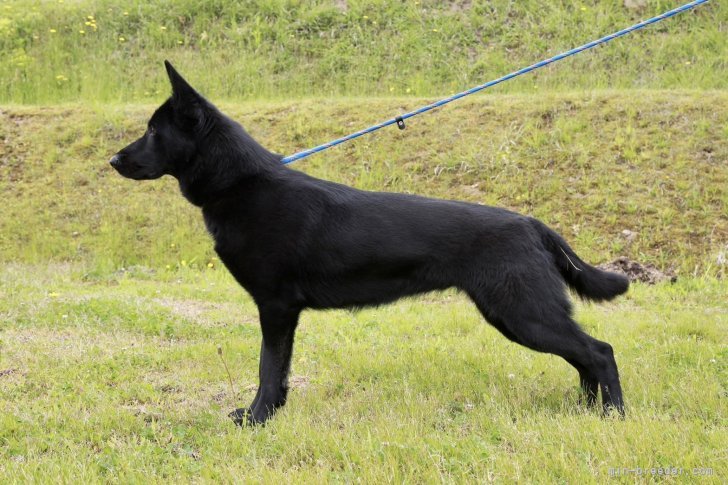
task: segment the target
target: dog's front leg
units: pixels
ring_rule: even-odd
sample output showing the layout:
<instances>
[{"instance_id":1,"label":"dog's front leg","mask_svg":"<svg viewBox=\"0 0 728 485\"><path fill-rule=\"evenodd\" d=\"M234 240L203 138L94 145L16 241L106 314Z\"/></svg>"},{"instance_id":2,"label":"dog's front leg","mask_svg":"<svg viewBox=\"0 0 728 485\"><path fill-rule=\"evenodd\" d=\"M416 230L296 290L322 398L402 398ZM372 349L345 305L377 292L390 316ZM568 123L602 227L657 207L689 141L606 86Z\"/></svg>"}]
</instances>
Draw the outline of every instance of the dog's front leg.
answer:
<instances>
[{"instance_id":1,"label":"dog's front leg","mask_svg":"<svg viewBox=\"0 0 728 485\"><path fill-rule=\"evenodd\" d=\"M288 387L288 377L295 331L300 310L277 304L259 306L260 320L263 337L262 342L259 369L259 387L255 398L249 408L236 410L229 415L237 425L262 423L272 416L276 409L284 405L287 399Z\"/></svg>"}]
</instances>

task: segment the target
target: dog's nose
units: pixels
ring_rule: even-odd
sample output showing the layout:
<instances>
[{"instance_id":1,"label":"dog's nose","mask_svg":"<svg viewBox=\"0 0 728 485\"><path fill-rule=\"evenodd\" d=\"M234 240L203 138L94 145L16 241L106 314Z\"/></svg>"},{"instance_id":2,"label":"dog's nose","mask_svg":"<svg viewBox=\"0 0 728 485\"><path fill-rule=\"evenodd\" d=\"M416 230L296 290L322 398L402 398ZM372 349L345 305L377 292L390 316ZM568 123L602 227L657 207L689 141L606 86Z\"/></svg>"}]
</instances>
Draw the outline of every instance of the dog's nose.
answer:
<instances>
[{"instance_id":1,"label":"dog's nose","mask_svg":"<svg viewBox=\"0 0 728 485\"><path fill-rule=\"evenodd\" d=\"M121 161L121 157L117 154L112 157L109 162L110 163L112 167L116 168L120 165Z\"/></svg>"}]
</instances>

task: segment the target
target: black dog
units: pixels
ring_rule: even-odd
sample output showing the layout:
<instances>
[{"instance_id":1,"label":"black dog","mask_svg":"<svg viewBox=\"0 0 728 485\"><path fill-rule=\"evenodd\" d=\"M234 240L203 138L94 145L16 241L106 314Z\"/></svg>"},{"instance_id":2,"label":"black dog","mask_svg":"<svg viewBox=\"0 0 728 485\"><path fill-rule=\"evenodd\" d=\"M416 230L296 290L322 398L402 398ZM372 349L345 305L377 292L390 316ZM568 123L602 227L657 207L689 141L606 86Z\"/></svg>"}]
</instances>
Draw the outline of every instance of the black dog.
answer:
<instances>
[{"instance_id":1,"label":"black dog","mask_svg":"<svg viewBox=\"0 0 728 485\"><path fill-rule=\"evenodd\" d=\"M565 282L583 298L606 301L628 290L628 280L623 276L599 270L582 261L561 237L538 220L498 208L392 193L368 192L311 177L281 165L281 157L268 151L193 89L169 63L165 63L174 94L153 114L145 134L113 157L109 163L123 176L137 180L158 178L168 174L178 179L183 195L202 210L206 225L215 242L215 251L239 283L249 292L258 306L262 336L258 391L250 407L230 413L236 424L265 422L286 400L291 356L297 320L302 309L353 308L387 303L408 295L455 287L468 294L488 322L509 339L537 351L559 355L577 369L588 405L594 405L600 384L605 411L612 407L623 413L622 391L611 346L584 333L571 317L571 305L565 293Z\"/></svg>"}]
</instances>

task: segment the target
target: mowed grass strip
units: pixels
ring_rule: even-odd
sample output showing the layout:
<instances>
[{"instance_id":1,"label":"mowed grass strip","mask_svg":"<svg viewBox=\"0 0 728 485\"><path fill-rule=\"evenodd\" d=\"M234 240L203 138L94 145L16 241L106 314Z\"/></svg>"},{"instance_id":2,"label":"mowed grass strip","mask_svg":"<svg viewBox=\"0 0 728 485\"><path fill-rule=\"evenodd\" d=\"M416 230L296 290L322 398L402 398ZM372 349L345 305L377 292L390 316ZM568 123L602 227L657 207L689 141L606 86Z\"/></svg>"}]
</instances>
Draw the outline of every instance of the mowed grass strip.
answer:
<instances>
[{"instance_id":1,"label":"mowed grass strip","mask_svg":"<svg viewBox=\"0 0 728 485\"><path fill-rule=\"evenodd\" d=\"M599 264L621 255L678 271L680 275L724 275L728 227L728 95L719 91L617 91L613 92L534 95L478 96L408 121L407 130L386 129L298 162L290 168L364 189L395 191L501 206L536 216L562 233L583 259ZM76 261L96 266L101 273L137 265L173 271L187 267L220 269L198 210L184 200L172 178L140 183L121 178L107 164L110 155L141 135L155 106L68 106L41 108L15 106L0 108L0 185L4 208L0 221L0 262ZM223 104L222 108L270 149L286 155L327 141L426 103L432 99L391 98Z\"/></svg>"},{"instance_id":2,"label":"mowed grass strip","mask_svg":"<svg viewBox=\"0 0 728 485\"><path fill-rule=\"evenodd\" d=\"M361 481L525 481L596 483L610 479L609 468L682 467L685 478L694 478L693 469L707 469L706 483L719 483L725 479L725 395L728 323L724 300L725 283L711 278L694 278L652 287L635 284L628 295L609 305L577 304L577 318L589 333L614 345L629 411L625 420L605 418L580 406L576 372L559 358L533 352L511 343L486 324L465 297L454 292L436 293L376 309L303 313L294 354L289 404L265 428L237 429L225 415L255 393L259 336L255 306L226 273L180 270L173 279L116 272L103 280L84 281L88 268L76 265L31 266L14 264L0 269L0 480L4 482L85 481L163 482L171 480ZM234 376L234 395L217 352L218 344Z\"/></svg>"}]
</instances>

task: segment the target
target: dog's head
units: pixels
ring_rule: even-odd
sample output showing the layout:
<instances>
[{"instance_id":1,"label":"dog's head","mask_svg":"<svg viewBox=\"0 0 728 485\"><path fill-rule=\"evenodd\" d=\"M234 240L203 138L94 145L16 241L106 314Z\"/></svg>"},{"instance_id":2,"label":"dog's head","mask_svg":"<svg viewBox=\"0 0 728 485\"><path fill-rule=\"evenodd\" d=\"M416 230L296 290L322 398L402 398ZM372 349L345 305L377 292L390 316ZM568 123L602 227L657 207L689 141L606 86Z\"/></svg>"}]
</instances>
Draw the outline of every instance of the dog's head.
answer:
<instances>
[{"instance_id":1,"label":"dog's head","mask_svg":"<svg viewBox=\"0 0 728 485\"><path fill-rule=\"evenodd\" d=\"M110 163L121 175L136 180L155 179L167 174L176 176L190 164L196 152L197 142L206 123L207 114L216 109L186 82L168 61L164 61L172 88L172 96L156 110L148 123L147 129L143 136L124 148L111 158Z\"/></svg>"}]
</instances>

